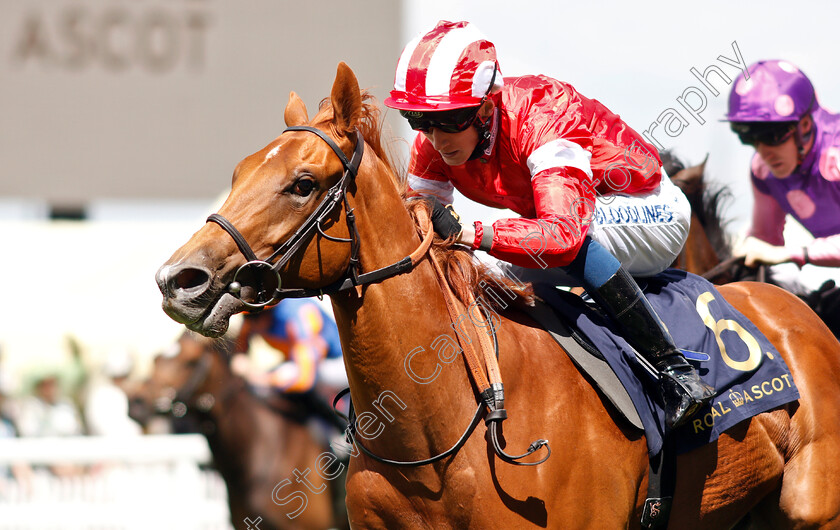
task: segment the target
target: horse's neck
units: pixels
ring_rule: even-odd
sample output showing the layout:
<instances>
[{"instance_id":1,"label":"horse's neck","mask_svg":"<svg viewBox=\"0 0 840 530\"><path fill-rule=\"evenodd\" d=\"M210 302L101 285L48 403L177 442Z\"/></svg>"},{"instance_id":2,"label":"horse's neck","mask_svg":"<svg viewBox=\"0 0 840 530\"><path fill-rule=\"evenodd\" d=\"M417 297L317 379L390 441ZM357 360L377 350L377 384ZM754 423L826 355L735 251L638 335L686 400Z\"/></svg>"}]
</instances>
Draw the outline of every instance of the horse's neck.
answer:
<instances>
[{"instance_id":1,"label":"horse's neck","mask_svg":"<svg viewBox=\"0 0 840 530\"><path fill-rule=\"evenodd\" d=\"M259 404L255 403L256 398L249 393L244 384L239 384L234 375L229 375L219 392L215 393L216 400L209 414L214 427L213 432L205 434L215 461L226 481L241 481L247 475L252 459L254 441L260 437L256 435L260 427L256 414Z\"/></svg>"},{"instance_id":2,"label":"horse's neck","mask_svg":"<svg viewBox=\"0 0 840 530\"><path fill-rule=\"evenodd\" d=\"M427 255L412 271L364 287L361 299L353 292L332 297L337 322L341 331L344 353L354 404L358 412L371 412L387 427L386 435L369 443L382 447L383 437L391 445L410 447L419 444L428 452L429 444L424 445L431 417L436 417L439 425L443 415L468 416L475 406L475 399L461 358L447 365L440 362L432 344L445 333L455 337L442 293ZM375 206L359 200L356 205L360 239L360 258L364 272L392 264L415 250L421 243L415 227L395 189L366 190L361 183L359 193L378 197ZM411 378L406 368L406 355L419 350L412 358L411 369L424 377L439 372L435 380L422 384ZM432 439L432 446L439 445Z\"/></svg>"},{"instance_id":3,"label":"horse's neck","mask_svg":"<svg viewBox=\"0 0 840 530\"><path fill-rule=\"evenodd\" d=\"M707 272L720 263L720 259L702 225L696 215L692 213L692 220L688 238L685 244L683 253L685 261L683 268L688 271L697 274L702 274Z\"/></svg>"}]
</instances>

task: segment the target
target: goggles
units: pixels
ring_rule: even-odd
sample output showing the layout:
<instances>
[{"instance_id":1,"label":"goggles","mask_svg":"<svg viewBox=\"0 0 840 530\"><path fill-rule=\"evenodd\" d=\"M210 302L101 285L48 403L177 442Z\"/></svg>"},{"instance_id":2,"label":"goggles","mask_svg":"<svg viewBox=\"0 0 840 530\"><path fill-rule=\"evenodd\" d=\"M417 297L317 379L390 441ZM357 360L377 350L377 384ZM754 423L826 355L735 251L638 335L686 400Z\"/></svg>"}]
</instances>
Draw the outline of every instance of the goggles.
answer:
<instances>
[{"instance_id":1,"label":"goggles","mask_svg":"<svg viewBox=\"0 0 840 530\"><path fill-rule=\"evenodd\" d=\"M409 125L413 130L426 133L430 131L432 127L446 133L455 133L463 131L467 129L475 122L480 107L468 107L448 111L424 112L400 110L401 116L407 120Z\"/></svg>"},{"instance_id":2,"label":"goggles","mask_svg":"<svg viewBox=\"0 0 840 530\"><path fill-rule=\"evenodd\" d=\"M731 127L732 131L738 135L740 141L745 145L755 146L760 143L771 147L780 145L788 140L795 133L797 122L762 122L758 123L748 122L732 122Z\"/></svg>"}]
</instances>

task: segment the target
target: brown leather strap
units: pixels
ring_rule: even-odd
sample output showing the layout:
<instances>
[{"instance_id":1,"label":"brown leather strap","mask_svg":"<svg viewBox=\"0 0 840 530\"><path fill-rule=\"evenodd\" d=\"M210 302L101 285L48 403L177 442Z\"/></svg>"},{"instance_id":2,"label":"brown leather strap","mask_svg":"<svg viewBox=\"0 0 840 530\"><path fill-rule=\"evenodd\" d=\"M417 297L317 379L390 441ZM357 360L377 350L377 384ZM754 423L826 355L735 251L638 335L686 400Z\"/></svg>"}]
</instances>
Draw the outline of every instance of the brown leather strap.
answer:
<instances>
[{"instance_id":1,"label":"brown leather strap","mask_svg":"<svg viewBox=\"0 0 840 530\"><path fill-rule=\"evenodd\" d=\"M491 387L482 367L481 359L475 350L470 340L463 340L457 330L455 334L464 354L471 374L480 392L484 391ZM452 324L456 324L463 320L464 312L459 309L459 304L456 297L452 291L437 259L430 253L431 261L435 270L437 279L443 293ZM476 330L479 335L482 331ZM468 321L472 322L471 317Z\"/></svg>"},{"instance_id":2,"label":"brown leather strap","mask_svg":"<svg viewBox=\"0 0 840 530\"><path fill-rule=\"evenodd\" d=\"M480 393L490 388L492 383L501 383L501 376L493 345L489 335L475 324L476 313L479 320L490 319L490 315L483 316L471 293L467 302L467 307L462 310L458 301L449 284L438 260L430 253L430 260L436 273L436 277L443 293L450 319L453 324L457 326L466 316L479 340L480 355L476 350L470 338L464 341L456 329L456 337L463 351L471 375ZM429 248L425 245L431 242L430 234L433 230L429 217L425 210L417 209L420 228L427 232L421 247ZM422 250L418 248L416 252Z\"/></svg>"},{"instance_id":3,"label":"brown leather strap","mask_svg":"<svg viewBox=\"0 0 840 530\"><path fill-rule=\"evenodd\" d=\"M505 453L502 435L502 422L508 417L504 405L504 392L495 351L496 340L491 342L489 334L479 329L471 312L475 311L480 317L493 318L490 314L482 315L478 304L474 303L474 295L468 294L466 313L459 310L462 305L453 293L440 264L433 253L429 252L429 257L444 298L451 322L457 325L467 317L471 321L474 333L478 338L481 357L475 350L469 336L464 341L456 329L456 336L464 354L473 381L479 390L481 399L472 422L457 443L446 451L430 458L414 461L396 461L377 456L365 447L360 440L355 440L356 445L368 456L379 462L401 466L418 466L436 462L458 451L476 427L486 408L490 409L485 418L490 440L497 455L504 461L514 465L535 466L544 462L551 456L551 450L547 440L539 439L531 443L524 453L517 455ZM431 222L426 211L417 209L418 223L421 233L425 232L422 245L412 255L412 264L424 254L421 249L428 250L431 239L432 230ZM531 455L545 446L546 455L538 461L524 462L518 461ZM355 434L355 419L351 403L349 426L349 434ZM495 329L490 321L491 329L495 334Z\"/></svg>"},{"instance_id":4,"label":"brown leather strap","mask_svg":"<svg viewBox=\"0 0 840 530\"><path fill-rule=\"evenodd\" d=\"M480 330L475 324L476 321L491 321L487 324L491 327L493 333L495 333L493 326L491 315L482 315L479 304L475 304L475 299L472 293L469 293L468 307L476 316L475 320L470 314L472 325L476 329L479 340L481 352L484 362L490 384L498 383L502 383L500 371L495 353L495 349L486 328Z\"/></svg>"},{"instance_id":5,"label":"brown leather strap","mask_svg":"<svg viewBox=\"0 0 840 530\"><path fill-rule=\"evenodd\" d=\"M433 240L434 234L434 230L427 213L425 210L419 209L418 212L418 216L421 222L421 226L426 225L426 232L420 245L417 249L409 255L412 264L414 267L428 251Z\"/></svg>"}]
</instances>

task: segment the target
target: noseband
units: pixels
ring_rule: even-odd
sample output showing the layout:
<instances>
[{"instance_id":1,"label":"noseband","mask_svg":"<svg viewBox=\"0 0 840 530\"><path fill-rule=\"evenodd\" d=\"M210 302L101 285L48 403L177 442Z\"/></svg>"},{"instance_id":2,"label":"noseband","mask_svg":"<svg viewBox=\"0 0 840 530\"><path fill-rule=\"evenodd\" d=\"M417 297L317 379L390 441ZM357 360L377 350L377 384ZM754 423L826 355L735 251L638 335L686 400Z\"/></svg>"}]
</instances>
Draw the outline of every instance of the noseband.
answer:
<instances>
[{"instance_id":1,"label":"noseband","mask_svg":"<svg viewBox=\"0 0 840 530\"><path fill-rule=\"evenodd\" d=\"M247 261L244 265L240 266L227 288L227 292L240 300L249 311L256 311L277 303L284 298L312 297L342 291L409 271L431 244L431 230L421 246L412 254L391 265L363 274L359 274L359 237L354 212L347 199L347 188L357 175L364 153L364 139L360 131L356 130L356 144L352 157L349 161L337 144L321 130L306 126L292 126L282 132L305 131L316 135L325 141L342 162L344 172L340 180L328 190L323 200L297 231L266 259L259 259L240 232L227 219L215 212L207 218L207 222L214 222L223 228L232 238ZM351 247L348 270L343 279L321 289L281 289L280 270L302 247L316 231L330 241L350 243ZM327 235L321 227L322 223L343 200L350 238L339 238ZM249 285L243 280L251 274L256 285ZM243 295L254 298L250 301L243 299Z\"/></svg>"},{"instance_id":2,"label":"noseband","mask_svg":"<svg viewBox=\"0 0 840 530\"><path fill-rule=\"evenodd\" d=\"M207 222L215 222L225 230L234 240L247 262L238 269L227 289L229 293L238 298L250 310L258 310L276 303L283 297L293 296L297 290L281 289L280 270L310 238L316 230L328 240L351 243L350 275L358 280L358 238L353 211L349 206L346 191L351 180L355 178L364 153L364 141L361 133L357 131L357 140L352 158L349 162L344 153L332 139L319 129L305 126L293 126L282 132L305 131L315 134L325 141L340 159L345 170L340 180L331 188L316 209L292 236L264 260L259 259L240 232L226 219L217 213L213 213L207 218ZM344 201L350 239L332 237L324 233L321 224L342 200ZM246 271L250 271L256 281L256 286L243 286L242 279L247 276ZM243 299L243 288L249 288L253 289L254 301L250 302ZM299 296L311 296L311 294L303 294Z\"/></svg>"}]
</instances>

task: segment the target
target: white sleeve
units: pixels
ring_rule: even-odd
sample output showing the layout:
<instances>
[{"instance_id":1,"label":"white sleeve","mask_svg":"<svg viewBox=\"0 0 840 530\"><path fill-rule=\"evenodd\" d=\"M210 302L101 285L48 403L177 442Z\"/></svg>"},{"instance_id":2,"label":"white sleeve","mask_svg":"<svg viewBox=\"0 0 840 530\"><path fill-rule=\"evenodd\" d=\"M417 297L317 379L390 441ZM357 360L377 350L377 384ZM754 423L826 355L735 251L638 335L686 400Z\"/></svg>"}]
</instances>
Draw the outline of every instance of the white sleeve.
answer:
<instances>
[{"instance_id":1,"label":"white sleeve","mask_svg":"<svg viewBox=\"0 0 840 530\"><path fill-rule=\"evenodd\" d=\"M448 181L441 181L424 178L408 173L408 184L411 190L422 195L434 195L444 204L451 204L454 199L454 187L452 183Z\"/></svg>"}]
</instances>

